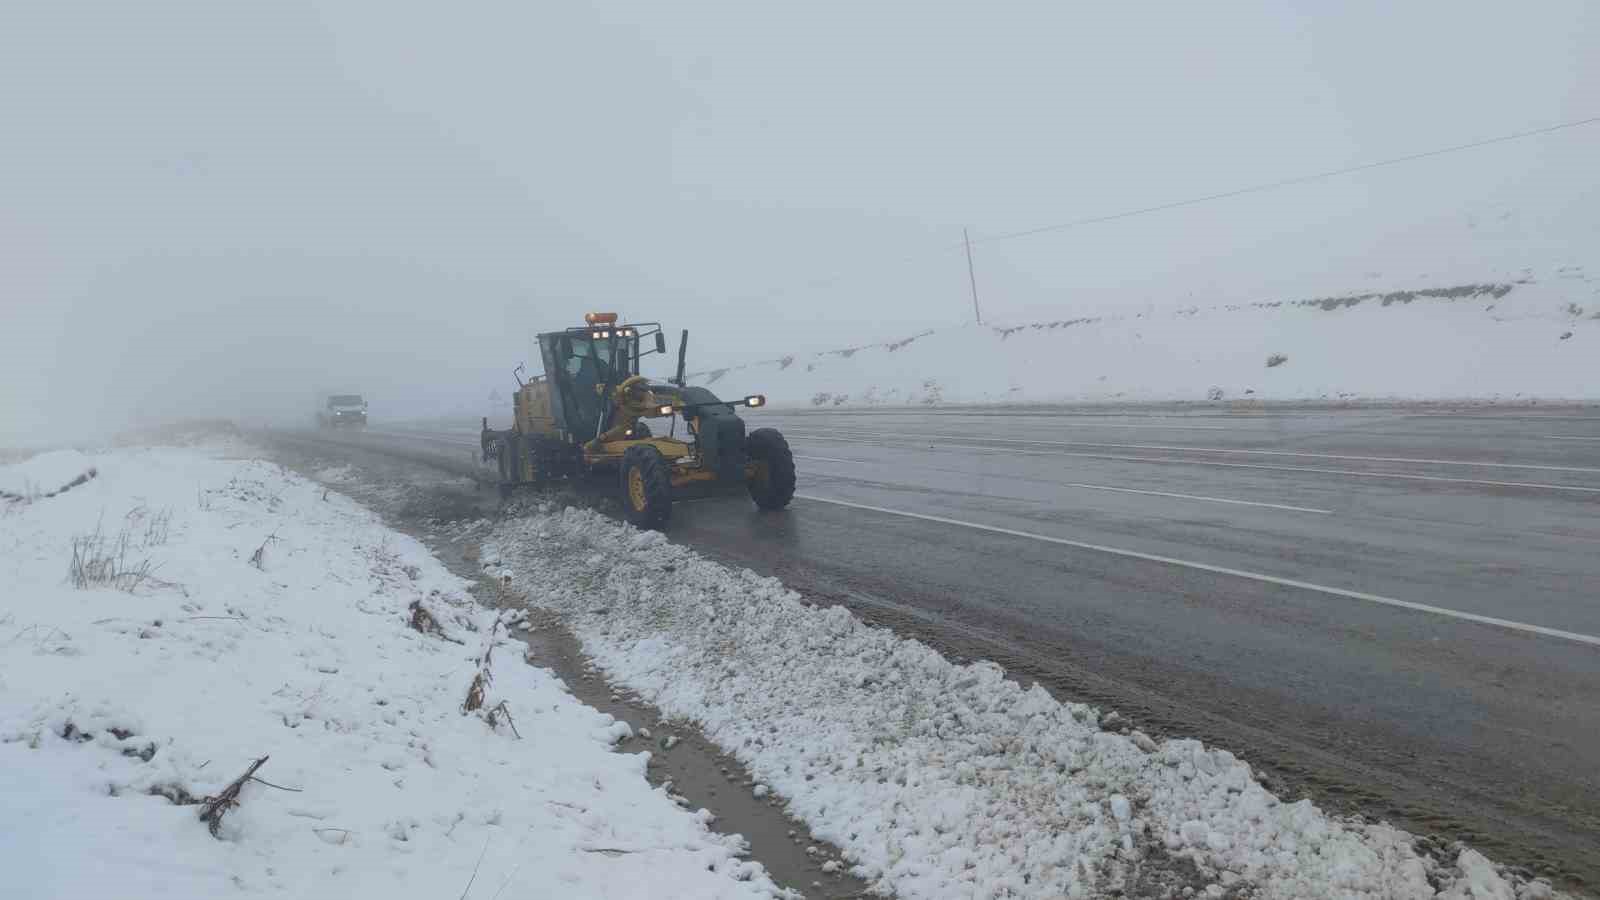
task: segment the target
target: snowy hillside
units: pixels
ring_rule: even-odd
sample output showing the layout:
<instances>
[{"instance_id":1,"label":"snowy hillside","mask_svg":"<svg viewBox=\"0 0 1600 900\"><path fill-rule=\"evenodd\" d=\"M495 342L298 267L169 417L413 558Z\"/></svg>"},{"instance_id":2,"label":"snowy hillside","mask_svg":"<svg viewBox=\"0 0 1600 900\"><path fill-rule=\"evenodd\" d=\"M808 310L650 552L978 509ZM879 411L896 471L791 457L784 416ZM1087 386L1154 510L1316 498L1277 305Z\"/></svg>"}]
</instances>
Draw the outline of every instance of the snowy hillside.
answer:
<instances>
[{"instance_id":1,"label":"snowy hillside","mask_svg":"<svg viewBox=\"0 0 1600 900\"><path fill-rule=\"evenodd\" d=\"M1545 275L1418 289L1138 311L1023 323L972 325L904 335L895 340L699 373L691 380L728 393L765 392L775 406L933 405L938 403L1242 399L1590 399L1600 397L1600 285L1580 267L1568 266Z\"/></svg>"}]
</instances>

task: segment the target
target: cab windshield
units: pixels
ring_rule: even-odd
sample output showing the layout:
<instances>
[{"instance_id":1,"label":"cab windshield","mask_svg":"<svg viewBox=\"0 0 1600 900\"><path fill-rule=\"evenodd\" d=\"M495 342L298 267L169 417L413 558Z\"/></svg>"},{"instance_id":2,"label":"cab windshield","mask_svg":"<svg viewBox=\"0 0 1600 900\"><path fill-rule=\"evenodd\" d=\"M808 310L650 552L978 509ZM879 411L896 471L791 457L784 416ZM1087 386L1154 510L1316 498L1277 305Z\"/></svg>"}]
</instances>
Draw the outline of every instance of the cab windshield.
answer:
<instances>
[{"instance_id":1,"label":"cab windshield","mask_svg":"<svg viewBox=\"0 0 1600 900\"><path fill-rule=\"evenodd\" d=\"M594 339L587 336L573 335L570 340L570 352L561 363L575 382L586 385L616 384L637 371L637 356L638 338Z\"/></svg>"}]
</instances>

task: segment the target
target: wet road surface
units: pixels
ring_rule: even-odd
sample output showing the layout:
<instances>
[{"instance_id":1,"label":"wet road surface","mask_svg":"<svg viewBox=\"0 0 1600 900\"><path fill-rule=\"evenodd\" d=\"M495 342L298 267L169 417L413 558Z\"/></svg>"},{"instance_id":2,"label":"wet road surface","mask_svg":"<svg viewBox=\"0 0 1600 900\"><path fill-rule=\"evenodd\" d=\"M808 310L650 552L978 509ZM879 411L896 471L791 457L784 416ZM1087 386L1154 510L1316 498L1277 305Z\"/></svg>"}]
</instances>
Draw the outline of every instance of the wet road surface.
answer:
<instances>
[{"instance_id":1,"label":"wet road surface","mask_svg":"<svg viewBox=\"0 0 1600 900\"><path fill-rule=\"evenodd\" d=\"M991 658L1065 696L1110 706L1152 734L1199 737L1250 760L1281 794L1390 820L1418 833L1467 840L1497 859L1593 889L1600 875L1600 408L1090 408L755 412L750 427L777 426L789 437L800 471L800 499L784 514L760 514L739 496L679 504L669 533L712 557L780 577L796 590L841 602L957 656ZM470 467L477 429L437 426L407 429L379 427L335 439Z\"/></svg>"}]
</instances>

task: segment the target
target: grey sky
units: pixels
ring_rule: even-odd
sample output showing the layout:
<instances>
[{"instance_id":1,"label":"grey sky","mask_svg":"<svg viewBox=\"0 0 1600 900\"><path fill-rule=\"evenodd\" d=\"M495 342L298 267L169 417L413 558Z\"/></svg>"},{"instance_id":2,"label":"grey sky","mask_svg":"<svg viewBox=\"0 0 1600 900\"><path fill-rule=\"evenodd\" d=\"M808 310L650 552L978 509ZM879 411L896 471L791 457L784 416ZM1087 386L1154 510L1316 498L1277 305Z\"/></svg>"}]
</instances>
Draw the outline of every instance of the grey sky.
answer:
<instances>
[{"instance_id":1,"label":"grey sky","mask_svg":"<svg viewBox=\"0 0 1600 900\"><path fill-rule=\"evenodd\" d=\"M977 237L1176 199L1600 114L1600 13L1592 3L1246 3L1153 5L1040 3L387 3L68 2L8 5L0 17L0 377L0 444L76 436L144 415L299 415L316 389L366 391L377 409L419 414L475 406L527 356L527 336L599 308L688 328L701 366L894 337L969 315L959 230L969 224ZM1157 305L1494 275L1516 267L1590 262L1600 233L1600 126L1415 164L1100 226L977 247L988 316L1014 320L1136 303Z\"/></svg>"}]
</instances>

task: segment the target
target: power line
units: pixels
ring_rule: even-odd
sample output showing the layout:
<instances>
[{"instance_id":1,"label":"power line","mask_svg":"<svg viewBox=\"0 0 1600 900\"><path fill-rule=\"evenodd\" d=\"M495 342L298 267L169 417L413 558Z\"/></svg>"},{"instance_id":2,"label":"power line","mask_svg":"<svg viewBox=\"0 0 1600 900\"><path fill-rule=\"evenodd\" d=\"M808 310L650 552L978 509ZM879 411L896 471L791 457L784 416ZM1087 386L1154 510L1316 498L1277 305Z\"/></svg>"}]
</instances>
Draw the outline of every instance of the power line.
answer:
<instances>
[{"instance_id":1,"label":"power line","mask_svg":"<svg viewBox=\"0 0 1600 900\"><path fill-rule=\"evenodd\" d=\"M1540 128L1363 164L1278 180L1213 194L1106 215L1092 217L975 239L972 243L989 243L1107 222L1280 188L1419 160L1547 134L1600 122L1600 115Z\"/></svg>"},{"instance_id":2,"label":"power line","mask_svg":"<svg viewBox=\"0 0 1600 900\"><path fill-rule=\"evenodd\" d=\"M1538 136L1599 123L1600 115L1587 118L1382 160L1273 181L1227 191L1115 213L971 239L970 244L994 243L1123 219L1311 182L1315 181ZM964 248L968 245L965 240L875 263L868 263L852 271L814 278L801 284L769 289L755 297L763 299L789 294L799 290L824 290L863 274L865 270L919 261L930 256Z\"/></svg>"}]
</instances>

